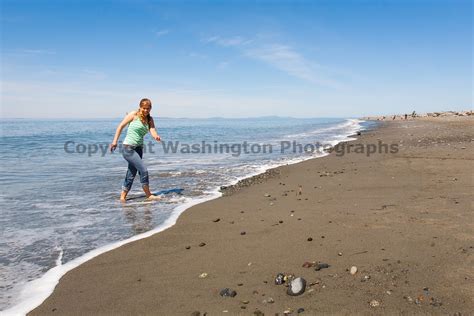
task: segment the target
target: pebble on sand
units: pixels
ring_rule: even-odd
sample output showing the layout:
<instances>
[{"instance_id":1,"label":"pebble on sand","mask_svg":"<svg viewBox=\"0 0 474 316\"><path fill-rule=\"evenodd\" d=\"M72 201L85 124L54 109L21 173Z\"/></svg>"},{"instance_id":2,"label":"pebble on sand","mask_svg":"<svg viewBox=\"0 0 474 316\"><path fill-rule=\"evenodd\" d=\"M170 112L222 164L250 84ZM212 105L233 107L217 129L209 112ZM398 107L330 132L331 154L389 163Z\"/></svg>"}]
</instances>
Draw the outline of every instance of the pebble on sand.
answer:
<instances>
[{"instance_id":1,"label":"pebble on sand","mask_svg":"<svg viewBox=\"0 0 474 316\"><path fill-rule=\"evenodd\" d=\"M313 267L317 264L314 262L304 262L302 266L302 267L307 268Z\"/></svg>"},{"instance_id":2,"label":"pebble on sand","mask_svg":"<svg viewBox=\"0 0 474 316\"><path fill-rule=\"evenodd\" d=\"M376 300L372 300L370 303L371 308L372 307L376 307L380 306L380 302Z\"/></svg>"},{"instance_id":3,"label":"pebble on sand","mask_svg":"<svg viewBox=\"0 0 474 316\"><path fill-rule=\"evenodd\" d=\"M235 297L237 295L236 291L233 290L229 288L225 288L220 291L220 296L225 297Z\"/></svg>"},{"instance_id":4,"label":"pebble on sand","mask_svg":"<svg viewBox=\"0 0 474 316\"><path fill-rule=\"evenodd\" d=\"M320 262L316 264L315 267L315 271L320 271L322 269L329 268L329 264Z\"/></svg>"},{"instance_id":5,"label":"pebble on sand","mask_svg":"<svg viewBox=\"0 0 474 316\"><path fill-rule=\"evenodd\" d=\"M352 266L350 269L350 273L351 275L355 275L356 274L358 270L356 266Z\"/></svg>"},{"instance_id":6,"label":"pebble on sand","mask_svg":"<svg viewBox=\"0 0 474 316\"><path fill-rule=\"evenodd\" d=\"M288 287L287 294L293 296L297 296L303 294L306 288L306 280L300 277L299 277L297 278L296 278L290 282Z\"/></svg>"},{"instance_id":7,"label":"pebble on sand","mask_svg":"<svg viewBox=\"0 0 474 316\"><path fill-rule=\"evenodd\" d=\"M275 278L274 282L276 285L280 285L284 283L285 281L285 275L282 273L278 273L276 277Z\"/></svg>"}]
</instances>

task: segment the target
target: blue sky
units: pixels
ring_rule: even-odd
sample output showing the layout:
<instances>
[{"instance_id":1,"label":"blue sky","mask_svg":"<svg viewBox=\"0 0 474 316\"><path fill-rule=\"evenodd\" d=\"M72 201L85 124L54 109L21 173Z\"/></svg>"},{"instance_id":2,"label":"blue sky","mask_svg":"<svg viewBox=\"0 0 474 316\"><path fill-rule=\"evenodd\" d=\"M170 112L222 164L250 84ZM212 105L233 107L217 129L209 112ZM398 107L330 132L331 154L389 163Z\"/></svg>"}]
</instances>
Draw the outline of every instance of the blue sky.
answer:
<instances>
[{"instance_id":1,"label":"blue sky","mask_svg":"<svg viewBox=\"0 0 474 316\"><path fill-rule=\"evenodd\" d=\"M154 106L152 114L171 117L243 117L273 115L303 117L342 117L397 113L471 109L473 96L472 65L472 2L467 0L329 1L87 1L1 0L1 60L2 118L117 118L135 108L142 97L151 98Z\"/></svg>"}]
</instances>

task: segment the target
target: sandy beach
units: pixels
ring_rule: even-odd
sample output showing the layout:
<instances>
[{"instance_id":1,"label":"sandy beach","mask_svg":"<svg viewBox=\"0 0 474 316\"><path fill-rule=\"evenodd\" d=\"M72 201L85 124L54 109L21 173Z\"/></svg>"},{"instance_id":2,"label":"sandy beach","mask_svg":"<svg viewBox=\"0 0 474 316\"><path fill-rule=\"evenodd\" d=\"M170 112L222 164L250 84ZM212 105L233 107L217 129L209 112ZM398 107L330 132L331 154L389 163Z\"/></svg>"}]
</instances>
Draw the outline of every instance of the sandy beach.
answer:
<instances>
[{"instance_id":1,"label":"sandy beach","mask_svg":"<svg viewBox=\"0 0 474 316\"><path fill-rule=\"evenodd\" d=\"M250 315L316 314L432 314L469 315L474 311L474 246L473 193L474 117L449 117L381 122L377 129L361 133L357 140L346 143L328 156L277 168L267 177L259 177L249 185L238 187L222 197L190 208L181 215L176 225L165 231L103 254L67 273L62 279L52 295L29 315L115 315L119 314L162 315ZM286 284L276 285L274 281L278 272L304 278L307 282L305 292L298 296L288 296ZM236 290L236 297L223 297L218 293L225 288ZM327 263L329 267L317 271L311 266L313 262ZM378 151L367 155L368 145L375 145ZM350 269L357 266L357 272L352 276Z\"/></svg>"}]
</instances>

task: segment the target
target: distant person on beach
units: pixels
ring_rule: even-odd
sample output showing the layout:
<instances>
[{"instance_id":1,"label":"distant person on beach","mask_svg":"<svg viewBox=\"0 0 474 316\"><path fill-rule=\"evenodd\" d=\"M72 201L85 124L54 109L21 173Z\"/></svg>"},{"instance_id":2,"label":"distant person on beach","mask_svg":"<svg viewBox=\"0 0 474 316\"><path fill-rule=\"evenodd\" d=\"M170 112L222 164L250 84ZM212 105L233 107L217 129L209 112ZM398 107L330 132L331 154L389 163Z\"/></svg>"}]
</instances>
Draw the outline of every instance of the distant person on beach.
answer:
<instances>
[{"instance_id":1,"label":"distant person on beach","mask_svg":"<svg viewBox=\"0 0 474 316\"><path fill-rule=\"evenodd\" d=\"M140 182L148 200L159 200L160 198L150 192L149 184L148 171L142 160L143 150L143 137L149 132L156 141L161 141L160 137L157 133L153 119L150 115L152 104L149 99L144 98L140 101L138 110L128 113L118 126L116 130L114 138L109 148L112 153L117 147L117 143L120 137L123 128L128 125L127 133L123 143L122 155L128 163L128 169L122 187L120 201L125 202L128 192L130 191L135 177L138 171L140 178Z\"/></svg>"},{"instance_id":2,"label":"distant person on beach","mask_svg":"<svg viewBox=\"0 0 474 316\"><path fill-rule=\"evenodd\" d=\"M404 114L404 117L406 121L407 119L407 114Z\"/></svg>"}]
</instances>

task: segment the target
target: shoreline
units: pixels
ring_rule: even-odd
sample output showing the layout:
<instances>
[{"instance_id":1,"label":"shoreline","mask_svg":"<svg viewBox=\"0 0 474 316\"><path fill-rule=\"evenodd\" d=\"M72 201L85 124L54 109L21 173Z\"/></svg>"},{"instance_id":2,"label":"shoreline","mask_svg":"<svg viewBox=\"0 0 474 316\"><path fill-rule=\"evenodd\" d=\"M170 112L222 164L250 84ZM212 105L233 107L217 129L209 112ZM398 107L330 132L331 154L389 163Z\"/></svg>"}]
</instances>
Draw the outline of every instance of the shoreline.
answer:
<instances>
[{"instance_id":1,"label":"shoreline","mask_svg":"<svg viewBox=\"0 0 474 316\"><path fill-rule=\"evenodd\" d=\"M111 261L107 261L108 257L116 259L110 262L113 262L119 258L127 257L125 253L130 249L140 248L141 250L137 250L131 255L127 258L133 258L140 257L146 261L152 260L156 260L160 261L161 259L150 257L143 253L144 250L150 250L149 245L152 244L161 248L165 247L159 251L155 252L153 251L156 255L169 253L167 254L171 255L174 253L181 253L181 256L174 256L172 262L179 262L179 260L188 257L192 252L199 251L201 248L208 256L213 258L212 263L216 260L222 264L223 259L218 256L215 252L206 245L205 247L200 247L195 250L196 245L197 241L191 244L191 240L189 240L185 243L193 245L191 249L182 250L176 248L178 244L184 245L183 244L182 238L187 238L177 234L170 231L177 230L180 222L184 222L183 226L187 225L187 229L181 230L184 232L188 232L189 228L196 226L196 225L206 227L211 224L204 223L204 219L202 219L196 214L198 210L202 212L213 213L212 217L216 220L215 216L228 216L227 213L220 213L220 211L214 208L219 208L226 207L231 209L235 213L239 209L243 207L247 208L252 205L256 205L260 206L259 210L253 211L256 212L262 211L265 213L261 220L264 221L270 217L272 217L272 213L268 213L273 208L273 203L277 204L281 201L276 202L276 195L271 194L270 193L271 197L267 197L263 199L265 203L261 203L262 196L268 194L261 192L262 187L268 188L269 184L273 184L273 186L270 186L272 190L281 189L281 184L276 184L277 180L282 180L282 178L291 176L293 174L297 171L291 169L300 169L306 168L306 165L312 165L314 164L319 165L328 163L328 158L334 157L332 161L336 166L334 155L329 155L321 158L323 159L310 159L293 165L277 167L280 171L280 175L274 178L270 179L265 179L264 182L247 187L245 187L240 190L234 195L223 197L219 199L215 199L211 201L206 203L202 203L195 206L195 212L186 212L179 218L177 223L173 227L162 232L162 234L156 234L148 238L141 240L140 242L132 243L125 245L119 249L101 255L92 260L69 273L68 273L63 277L65 280L68 275L68 279L75 278L69 275L72 274L77 274L86 273L88 276L91 273L96 276L98 271L94 272L94 265L97 270L97 265L100 261L104 264ZM61 280L53 296L49 298L37 309L33 310L32 315L36 312L42 313L47 313L49 307L54 306L59 306L49 309L50 313L54 308L58 311L67 311L63 303L67 301L67 297L73 292L77 295L82 295L77 292L77 290L70 287L71 286L75 287L83 283L88 284L95 284L94 279L90 280L87 277L85 281L80 281L81 283L76 279L75 281L63 281L69 284L69 286L65 285L65 290ZM212 308L213 305L209 305L209 299L216 304L223 303L227 305L232 302L227 301L223 302L221 298L217 295L212 295L208 298L202 298L202 302L196 302L195 299L192 299L193 303L185 304L183 307L188 309L179 309L182 311L186 310L187 312L191 313L188 305L195 306L200 306L202 311L207 307L208 307L207 311L211 312L212 311L217 312L218 310ZM201 289L200 283L204 283L206 280L200 280L195 276L199 274L193 274L193 277L190 279L187 271L181 271L186 275L182 278L190 285L192 285L193 291L189 291L188 293L194 293L194 291L200 291ZM207 264L203 266L211 266L218 271L220 270L220 273L217 273L216 280L225 280L229 278L224 275L227 274L233 274L235 279L239 274L235 275L234 269L223 269L215 266L215 264L211 264L211 262L204 260ZM393 124L383 125L385 126L379 127L373 131L369 131L366 135L364 132L360 140L356 141L363 141L364 138L369 138L377 139L376 135L383 134L383 130L390 129ZM238 311L244 312L242 306L243 306L250 311L252 306L245 304L239 303L239 300L234 300L233 305L237 305L235 310L229 310L230 313L234 313ZM280 312L283 312L281 305L279 309L275 308L281 304L262 305L255 301L254 303L252 299L252 305L256 304L260 309L264 310L268 307L269 310L280 310ZM130 280L124 280L125 276L119 276L118 279L120 280L113 280L107 279L107 282L111 282L113 283L118 282L121 284L135 285L137 281L133 280L134 282L130 283ZM236 206L236 198L244 196L252 200L250 205L240 205L240 201ZM264 228L260 227L260 223L252 223L248 222L246 226L253 227L257 230L256 231L262 230L264 232L271 233L268 230L273 228ZM278 254L279 253L275 254L274 250L265 248L259 250L265 250L262 252L267 252L267 255L273 258L279 258ZM120 304L122 308L133 308L132 311L137 311L138 306L133 306L132 302L129 302L129 304L125 303ZM328 179L328 180L340 173L335 173L333 174L321 174L316 178ZM266 271L265 276L268 286L275 287L274 285L271 285L271 278L268 274L268 269L263 269L263 271ZM226 229L223 231L220 230L213 232L222 238L220 239L225 238L226 234L228 233ZM294 205L300 203L297 198L296 201L292 201L286 204L286 208L296 208ZM145 306L145 310L138 309L140 310L138 311L151 313L153 311L157 311L154 308L159 308L155 306L151 310L149 305ZM138 271L133 268L127 268L127 273L130 277L130 274L136 274ZM111 310L104 309L100 309L101 302L97 302L96 308L99 307L99 309L94 311L111 312ZM244 249L237 249L237 254L241 254L239 255L244 257L247 251ZM279 297L278 302L292 302L286 297ZM171 279L175 282L181 281L176 279L177 278L167 274L166 275L165 279ZM239 215L233 214L234 219L232 225L238 220L237 216L241 216L243 221L245 216L246 215ZM249 273L242 270L244 276L239 277L246 280L243 284L251 283L251 280L248 280L245 277L245 273ZM153 240L157 240L166 241L164 246L156 245L157 241L154 242ZM249 241L243 242L249 247L255 247L255 240L249 244ZM193 256L191 255L192 262L196 261L200 261L200 257L196 258L197 253ZM169 261L168 264L164 263L160 264L164 269L166 266L166 270L169 270L170 266ZM193 230L189 230L191 235L201 235L201 230L197 233ZM283 271L278 271L282 269L270 269L272 270L271 274L275 274ZM308 190L306 185L303 185L303 196L306 196L306 190ZM295 186L293 190L287 190L286 196L294 194L289 192L297 190ZM302 249L300 249L293 255L298 256L301 256ZM385 208L382 207L383 211L384 209L391 208L390 204L384 204ZM73 310L78 310L75 308L85 307L77 303ZM308 293L303 295L302 299L306 296L307 299L312 294ZM285 226L278 223L274 225L270 226L271 227ZM162 309L162 311L171 311L168 304L167 308ZM169 298L178 297L177 293L173 293L176 295L169 295ZM256 196L253 193L254 190L258 190L260 192ZM214 234L212 234L206 238L212 239L214 238ZM239 285L234 285L233 287L239 291ZM183 304L178 303L174 301L177 307L183 305ZM314 222L311 224L310 222L310 227L306 227L306 229L311 228L313 224L317 224ZM235 237L229 238L238 244L239 242L235 240L234 241ZM162 293L159 291L154 294L159 296L159 292L163 295L167 293ZM107 294L108 299L112 299L117 296L112 295L110 298ZM260 233L260 238L265 239L265 234L261 235ZM271 202L268 204L269 200L274 199L275 197L275 202ZM268 244L273 242L270 240L266 240L267 245ZM146 277L156 278L158 277L152 275ZM284 194L282 194L282 198L277 199L286 199ZM232 257L233 253L227 253L228 256ZM115 291L120 293L123 290L117 289ZM362 165L365 161L363 160L358 162ZM236 261L240 261L238 257L233 259ZM207 217L206 222L210 219L208 213ZM305 198L306 202L311 196L309 196ZM312 214L307 214L308 218L310 218ZM212 224L212 228L215 228L216 224ZM109 268L116 269L117 267L112 266ZM56 292L62 292L56 296L55 294ZM225 248L221 248L220 251L225 251ZM149 280L152 282L156 282L158 280ZM165 280L167 284L169 285L169 280ZM267 289L267 291L272 291L275 289ZM291 269L298 270L295 266ZM213 288L212 293L215 291L215 287L211 287ZM284 241L280 240L278 241L284 244ZM258 254L254 253L252 254L258 257ZM330 312L336 312L333 310L327 310ZM360 160L361 157L354 156ZM301 174L299 175L305 175L305 171ZM242 211L240 214L244 214L246 212ZM129 296L137 298L132 294ZM223 283L222 287L227 282L221 282ZM203 305L204 302L207 302L208 304ZM315 180L313 176L311 181ZM254 265L248 265L249 268ZM344 273L339 271L340 275ZM178 314L183 312L181 312L176 311ZM324 159L324 163L320 162ZM217 243L217 240L213 240L213 241ZM416 307L420 307L417 303ZM141 243L141 246L136 244ZM241 266L240 270L244 269ZM154 287L151 288L157 291ZM300 202L302 199L301 197L299 200ZM264 261L263 257L260 259ZM96 261L95 264L91 262ZM209 296L209 292L204 292L208 294ZM317 203L323 202L322 200ZM320 161L316 163L314 161ZM415 182L419 181L415 179ZM296 198L298 195L296 192ZM241 204L247 204L246 202ZM287 210L283 212L287 213ZM193 220L189 220L190 217ZM137 258L135 261L139 261ZM228 262L225 259L224 262ZM122 264L122 270L124 267ZM78 270L82 270L79 273ZM431 312L437 312L435 310ZM206 235L204 232L202 234ZM123 259L118 259L119 261ZM251 299L253 297L250 295ZM214 274L209 273L210 275ZM115 310L115 307L112 308ZM318 189L316 185L317 191ZM220 221L223 225L222 221ZM229 222L227 225L231 223ZM89 312L92 310L88 310ZM84 309L81 310L85 311ZM306 203L302 202L304 204ZM176 272L178 274L180 273ZM147 297L149 296L145 295Z\"/></svg>"},{"instance_id":2,"label":"shoreline","mask_svg":"<svg viewBox=\"0 0 474 316\"><path fill-rule=\"evenodd\" d=\"M251 186L263 182L279 173L278 169L282 167L297 164L309 160L325 157L329 152L320 156L302 157L298 157L279 165L275 166L265 167L261 170L242 177L227 185L217 187L211 191L212 196L194 199L182 205L177 206L173 211L172 216L150 231L102 246L86 253L64 264L58 265L52 268L39 278L27 283L20 293L21 296L18 303L1 312L8 315L28 314L43 303L53 292L62 277L66 274L85 263L105 253L119 248L125 245L154 235L164 231L174 226L182 213L196 205L234 194L242 188ZM374 129L375 127L366 128L359 125L367 120L355 119L345 119L349 121L355 120L359 123L357 132ZM344 135L345 139L338 141L337 144L355 140L356 134Z\"/></svg>"}]
</instances>

